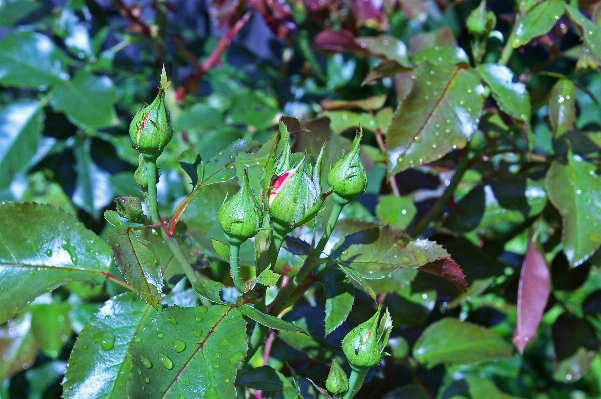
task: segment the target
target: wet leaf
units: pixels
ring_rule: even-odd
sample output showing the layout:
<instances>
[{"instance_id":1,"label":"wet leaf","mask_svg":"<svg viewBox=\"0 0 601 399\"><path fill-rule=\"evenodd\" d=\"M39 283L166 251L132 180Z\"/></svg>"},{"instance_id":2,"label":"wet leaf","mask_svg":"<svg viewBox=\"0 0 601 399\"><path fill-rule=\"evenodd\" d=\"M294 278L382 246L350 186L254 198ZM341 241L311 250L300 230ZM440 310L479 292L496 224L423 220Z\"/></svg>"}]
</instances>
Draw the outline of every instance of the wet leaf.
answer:
<instances>
[{"instance_id":1,"label":"wet leaf","mask_svg":"<svg viewBox=\"0 0 601 399\"><path fill-rule=\"evenodd\" d=\"M531 240L528 243L528 248L522 266L518 288L517 319L513 337L513 341L519 351L523 354L525 346L535 334L543 315L551 289L549 268L545 261L544 254L540 249L536 243Z\"/></svg>"},{"instance_id":2,"label":"wet leaf","mask_svg":"<svg viewBox=\"0 0 601 399\"><path fill-rule=\"evenodd\" d=\"M511 44L514 49L527 44L536 37L546 34L559 20L564 15L565 2L560 0L553 0L540 3L528 11L516 28L514 40Z\"/></svg>"},{"instance_id":3,"label":"wet leaf","mask_svg":"<svg viewBox=\"0 0 601 399\"><path fill-rule=\"evenodd\" d=\"M569 17L576 26L580 32L585 44L586 50L591 52L597 60L601 59L601 27L594 23L583 15L578 8L571 5L565 5L565 8Z\"/></svg>"},{"instance_id":4,"label":"wet leaf","mask_svg":"<svg viewBox=\"0 0 601 399\"><path fill-rule=\"evenodd\" d=\"M16 318L1 326L0 327L0 355L2 359L0 363L0 378L5 379L18 372L29 368L33 363L38 350L38 346L35 337L31 331L32 317L31 313L25 313L23 316Z\"/></svg>"},{"instance_id":5,"label":"wet leaf","mask_svg":"<svg viewBox=\"0 0 601 399\"><path fill-rule=\"evenodd\" d=\"M445 318L431 324L426 328L413 347L413 356L421 363L425 363L429 368L439 364L467 364L496 359L511 357L512 353L512 346L493 331L477 325L452 318Z\"/></svg>"},{"instance_id":6,"label":"wet leaf","mask_svg":"<svg viewBox=\"0 0 601 399\"><path fill-rule=\"evenodd\" d=\"M190 308L170 307L158 313L152 312L133 338L130 348L132 363L127 385L127 392L130 397L169 398L227 398L236 396L234 383L236 378L236 370L244 359L247 350L246 324L238 309L226 306L214 305L208 308L203 306Z\"/></svg>"},{"instance_id":7,"label":"wet leaf","mask_svg":"<svg viewBox=\"0 0 601 399\"><path fill-rule=\"evenodd\" d=\"M414 71L414 83L411 91L398 107L394 114L386 135L386 145L388 152L388 166L389 174L394 174L406 169L439 159L454 149L463 148L471 138L478 124L483 102L483 88L475 74L471 71L451 64L433 64L424 61Z\"/></svg>"},{"instance_id":8,"label":"wet leaf","mask_svg":"<svg viewBox=\"0 0 601 399\"><path fill-rule=\"evenodd\" d=\"M415 215L417 210L411 198L407 197L399 197L392 195L386 195L381 197L376 207L376 214L379 220L390 225L395 228L400 229L406 229Z\"/></svg>"},{"instance_id":9,"label":"wet leaf","mask_svg":"<svg viewBox=\"0 0 601 399\"><path fill-rule=\"evenodd\" d=\"M32 326L32 331L40 348L45 355L53 359L57 359L63 347L72 334L72 330L69 315L72 306L67 302L55 302L53 303L36 303L29 306L28 309L33 315Z\"/></svg>"},{"instance_id":10,"label":"wet leaf","mask_svg":"<svg viewBox=\"0 0 601 399\"><path fill-rule=\"evenodd\" d=\"M576 88L573 82L567 79L561 79L554 85L549 97L549 121L555 137L556 139L574 127L574 123L576 119Z\"/></svg>"},{"instance_id":11,"label":"wet leaf","mask_svg":"<svg viewBox=\"0 0 601 399\"><path fill-rule=\"evenodd\" d=\"M469 58L462 48L455 46L436 46L434 47L427 48L414 55L413 62L417 64L428 61L434 64L448 63L455 64L469 64Z\"/></svg>"},{"instance_id":12,"label":"wet leaf","mask_svg":"<svg viewBox=\"0 0 601 399\"><path fill-rule=\"evenodd\" d=\"M5 322L15 315L37 296L72 281L83 281L98 284L103 282L110 266L111 258L109 247L93 233L85 228L75 217L60 209L47 205L2 203L0 207L0 305L0 322Z\"/></svg>"},{"instance_id":13,"label":"wet leaf","mask_svg":"<svg viewBox=\"0 0 601 399\"><path fill-rule=\"evenodd\" d=\"M326 304L325 327L325 335L329 334L338 327L341 323L345 321L349 314L352 308L354 300L354 288L349 277L343 271L336 269L326 269L318 274L317 277L324 288Z\"/></svg>"},{"instance_id":14,"label":"wet leaf","mask_svg":"<svg viewBox=\"0 0 601 399\"><path fill-rule=\"evenodd\" d=\"M68 77L64 69L64 64L66 57L54 44L51 39L46 36L36 32L15 30L0 41L0 86L26 87L37 89L41 86L50 86Z\"/></svg>"},{"instance_id":15,"label":"wet leaf","mask_svg":"<svg viewBox=\"0 0 601 399\"><path fill-rule=\"evenodd\" d=\"M153 310L149 305L138 299L134 293L126 293L107 301L104 305L89 321L79 335L69 359L68 365L63 384L65 398L76 399L86 399L92 397L99 397L116 399L126 397L126 389L127 377L130 373L132 365L132 355L129 350L136 334L140 329Z\"/></svg>"},{"instance_id":16,"label":"wet leaf","mask_svg":"<svg viewBox=\"0 0 601 399\"><path fill-rule=\"evenodd\" d=\"M21 20L42 7L42 4L38 2L27 0L8 0L0 3L0 26L7 27L11 27Z\"/></svg>"},{"instance_id":17,"label":"wet leaf","mask_svg":"<svg viewBox=\"0 0 601 399\"><path fill-rule=\"evenodd\" d=\"M40 119L40 103L32 101L24 101L14 103L0 110L0 191L8 187L17 173L22 172L30 165L38 147L42 130L42 125Z\"/></svg>"},{"instance_id":18,"label":"wet leaf","mask_svg":"<svg viewBox=\"0 0 601 399\"><path fill-rule=\"evenodd\" d=\"M163 277L161 271L161 266L156 256L149 248L149 242L140 237L137 231L132 228L120 226L110 228L107 234L107 241L113 251L115 262L126 280L140 297L149 304L158 309L158 303L161 297L161 292L163 285Z\"/></svg>"},{"instance_id":19,"label":"wet leaf","mask_svg":"<svg viewBox=\"0 0 601 399\"><path fill-rule=\"evenodd\" d=\"M545 180L545 184L549 199L562 215L563 224L562 241L566 257L572 266L577 266L584 262L601 244L600 226L601 222L601 178L596 174L597 168L594 164L588 162L580 156L569 151L565 162L559 161L554 161L548 171Z\"/></svg>"},{"instance_id":20,"label":"wet leaf","mask_svg":"<svg viewBox=\"0 0 601 399\"><path fill-rule=\"evenodd\" d=\"M514 76L512 71L506 66L494 64L484 64L477 67L477 70L491 90L493 97L502 111L519 120L527 122L530 118L531 110L529 96L525 85L520 82L514 82Z\"/></svg>"},{"instance_id":21,"label":"wet leaf","mask_svg":"<svg viewBox=\"0 0 601 399\"><path fill-rule=\"evenodd\" d=\"M241 313L255 321L269 328L282 331L286 331L296 333L301 333L308 334L303 328L281 319L264 313L258 310L251 306L247 305L244 305L237 308Z\"/></svg>"},{"instance_id":22,"label":"wet leaf","mask_svg":"<svg viewBox=\"0 0 601 399\"><path fill-rule=\"evenodd\" d=\"M97 128L115 125L117 121L114 105L117 100L117 94L112 82L107 76L98 77L82 70L76 74L71 80L61 80L59 84L55 85L51 93L52 97L51 103L55 109L64 112L72 122L80 126L85 127Z\"/></svg>"},{"instance_id":23,"label":"wet leaf","mask_svg":"<svg viewBox=\"0 0 601 399\"><path fill-rule=\"evenodd\" d=\"M577 317L568 313L562 313L555 321L551 329L556 360L555 367L554 378L563 382L575 382L579 380L586 371L592 362L594 356L597 352L599 344L593 325L588 321Z\"/></svg>"}]
</instances>

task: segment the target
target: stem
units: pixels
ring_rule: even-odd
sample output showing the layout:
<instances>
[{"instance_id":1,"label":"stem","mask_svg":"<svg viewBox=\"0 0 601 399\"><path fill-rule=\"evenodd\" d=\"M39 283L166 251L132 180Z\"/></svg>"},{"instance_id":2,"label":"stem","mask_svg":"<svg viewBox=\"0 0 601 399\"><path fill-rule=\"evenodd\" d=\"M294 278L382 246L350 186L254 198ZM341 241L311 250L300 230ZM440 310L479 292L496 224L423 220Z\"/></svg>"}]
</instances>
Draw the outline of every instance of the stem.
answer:
<instances>
[{"instance_id":1,"label":"stem","mask_svg":"<svg viewBox=\"0 0 601 399\"><path fill-rule=\"evenodd\" d=\"M410 235L417 236L425 231L429 224L437 218L442 212L450 199L453 195L457 187L463 176L468 169L468 155L469 143L459 160L457 167L449 185L434 205L427 213L410 231Z\"/></svg>"},{"instance_id":2,"label":"stem","mask_svg":"<svg viewBox=\"0 0 601 399\"><path fill-rule=\"evenodd\" d=\"M270 313L274 315L278 314L290 304L295 302L302 294L304 290L295 291L300 286L318 262L323 251L332 233L343 208L348 202L334 193L333 195L334 201L334 206L332 210L323 234L315 249L308 254L301 268L294 278L284 287L279 292L271 305Z\"/></svg>"},{"instance_id":3,"label":"stem","mask_svg":"<svg viewBox=\"0 0 601 399\"><path fill-rule=\"evenodd\" d=\"M230 244L230 270L232 279L235 287L241 294L245 292L245 282L241 275L239 263L239 255L240 245Z\"/></svg>"},{"instance_id":4,"label":"stem","mask_svg":"<svg viewBox=\"0 0 601 399\"><path fill-rule=\"evenodd\" d=\"M362 370L357 370L353 368L349 380L349 389L343 399L350 399L354 397L361 387L363 383L366 374L369 369L370 368L366 368Z\"/></svg>"},{"instance_id":5,"label":"stem","mask_svg":"<svg viewBox=\"0 0 601 399\"><path fill-rule=\"evenodd\" d=\"M106 277L106 279L112 281L121 286L131 291L135 291L127 282L120 279L112 274L108 272L106 273L104 273Z\"/></svg>"},{"instance_id":6,"label":"stem","mask_svg":"<svg viewBox=\"0 0 601 399\"><path fill-rule=\"evenodd\" d=\"M162 224L158 210L157 191L156 187L157 183L157 174L156 157L144 155L146 165L148 186L147 191L148 198L147 205L149 209L151 220L154 224L162 226ZM180 247L175 238L169 235L167 231L163 228L161 228L161 233L164 241L177 261L191 283L192 285L199 279Z\"/></svg>"},{"instance_id":7,"label":"stem","mask_svg":"<svg viewBox=\"0 0 601 399\"><path fill-rule=\"evenodd\" d=\"M514 50L512 43L515 38L516 32L520 22L520 16L519 11L516 14L515 21L507 41L499 59L498 64L503 65L507 65L512 54Z\"/></svg>"}]
</instances>

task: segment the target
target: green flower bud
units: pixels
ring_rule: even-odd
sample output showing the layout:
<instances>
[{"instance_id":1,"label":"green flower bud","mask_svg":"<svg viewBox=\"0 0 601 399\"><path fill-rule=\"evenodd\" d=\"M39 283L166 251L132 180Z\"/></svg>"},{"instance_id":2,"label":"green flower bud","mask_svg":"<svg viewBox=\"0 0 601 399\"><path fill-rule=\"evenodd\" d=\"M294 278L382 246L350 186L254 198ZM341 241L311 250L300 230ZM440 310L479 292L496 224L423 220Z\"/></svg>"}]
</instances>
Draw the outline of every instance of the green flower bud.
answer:
<instances>
[{"instance_id":1,"label":"green flower bud","mask_svg":"<svg viewBox=\"0 0 601 399\"><path fill-rule=\"evenodd\" d=\"M338 395L343 394L349 390L349 384L347 376L341 367L338 363L337 359L334 359L326 381L326 387L328 391L334 395Z\"/></svg>"},{"instance_id":2,"label":"green flower bud","mask_svg":"<svg viewBox=\"0 0 601 399\"><path fill-rule=\"evenodd\" d=\"M247 171L245 169L240 190L228 200L223 203L218 212L218 221L222 228L230 244L234 245L238 245L257 234L260 226L261 212L250 187Z\"/></svg>"},{"instance_id":3,"label":"green flower bud","mask_svg":"<svg viewBox=\"0 0 601 399\"><path fill-rule=\"evenodd\" d=\"M128 197L124 196L115 198L116 206L116 210L119 215L120 216L131 222L136 222L140 220L143 213L140 199L136 197Z\"/></svg>"},{"instance_id":4,"label":"green flower bud","mask_svg":"<svg viewBox=\"0 0 601 399\"><path fill-rule=\"evenodd\" d=\"M379 364L389 337L392 326L392 320L387 309L380 320L381 308L372 317L349 332L344 338L342 342L342 348L350 364L353 369L359 370L375 366Z\"/></svg>"},{"instance_id":5,"label":"green flower bud","mask_svg":"<svg viewBox=\"0 0 601 399\"><path fill-rule=\"evenodd\" d=\"M312 218L322 209L323 203L327 194L321 192L320 182L321 176L321 164L325 147L325 143L321 150L314 167L307 163L305 157L293 168L282 173L277 177L273 181L268 200L271 219L277 227L289 231L305 223ZM290 158L285 154L281 154L280 158ZM289 146L284 149L289 151Z\"/></svg>"},{"instance_id":6,"label":"green flower bud","mask_svg":"<svg viewBox=\"0 0 601 399\"><path fill-rule=\"evenodd\" d=\"M164 102L165 91L169 85L166 76L164 67L161 77L161 85L159 92L154 100L151 104L141 108L134 117L131 123L129 132L134 148L142 154L150 157L157 158L162 152L165 147L172 139L173 133L165 107Z\"/></svg>"},{"instance_id":7,"label":"green flower bud","mask_svg":"<svg viewBox=\"0 0 601 399\"><path fill-rule=\"evenodd\" d=\"M327 177L327 181L335 193L347 202L366 191L367 185L367 173L361 159L360 150L360 143L362 136L362 129L360 128L353 142L351 150L342 158L335 163L329 172Z\"/></svg>"}]
</instances>

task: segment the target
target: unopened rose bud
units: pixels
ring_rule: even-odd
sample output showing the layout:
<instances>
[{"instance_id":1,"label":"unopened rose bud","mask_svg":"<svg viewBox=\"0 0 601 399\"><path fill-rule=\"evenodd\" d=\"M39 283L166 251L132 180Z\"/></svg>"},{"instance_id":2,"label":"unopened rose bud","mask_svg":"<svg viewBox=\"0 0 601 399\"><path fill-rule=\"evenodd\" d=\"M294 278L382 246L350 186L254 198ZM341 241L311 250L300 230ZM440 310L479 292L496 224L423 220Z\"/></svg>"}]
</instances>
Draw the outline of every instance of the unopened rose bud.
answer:
<instances>
[{"instance_id":1,"label":"unopened rose bud","mask_svg":"<svg viewBox=\"0 0 601 399\"><path fill-rule=\"evenodd\" d=\"M129 132L134 148L142 154L155 158L159 156L165 147L172 139L173 133L165 107L164 101L165 91L169 85L163 68L161 79L161 85L159 92L154 100L151 104L141 108L134 117L131 123Z\"/></svg>"},{"instance_id":2,"label":"unopened rose bud","mask_svg":"<svg viewBox=\"0 0 601 399\"><path fill-rule=\"evenodd\" d=\"M243 179L240 190L233 196L223 203L218 212L218 221L231 245L238 245L257 234L260 226L261 212L250 187L247 171L245 170L243 175Z\"/></svg>"},{"instance_id":3,"label":"unopened rose bud","mask_svg":"<svg viewBox=\"0 0 601 399\"><path fill-rule=\"evenodd\" d=\"M333 165L327 176L327 182L332 188L335 194L347 202L359 195L364 193L367 187L367 173L363 164L360 153L360 143L362 136L362 129L360 128L354 140L350 151Z\"/></svg>"},{"instance_id":4,"label":"unopened rose bud","mask_svg":"<svg viewBox=\"0 0 601 399\"><path fill-rule=\"evenodd\" d=\"M344 338L342 342L342 348L352 368L358 370L375 366L379 364L389 337L392 326L392 320L387 309L386 309L380 321L381 310L379 309L370 319L351 330Z\"/></svg>"},{"instance_id":5,"label":"unopened rose bud","mask_svg":"<svg viewBox=\"0 0 601 399\"><path fill-rule=\"evenodd\" d=\"M326 387L328 391L334 395L339 395L343 394L348 391L349 387L348 377L342 369L337 360L335 359L333 360L326 382Z\"/></svg>"}]
</instances>

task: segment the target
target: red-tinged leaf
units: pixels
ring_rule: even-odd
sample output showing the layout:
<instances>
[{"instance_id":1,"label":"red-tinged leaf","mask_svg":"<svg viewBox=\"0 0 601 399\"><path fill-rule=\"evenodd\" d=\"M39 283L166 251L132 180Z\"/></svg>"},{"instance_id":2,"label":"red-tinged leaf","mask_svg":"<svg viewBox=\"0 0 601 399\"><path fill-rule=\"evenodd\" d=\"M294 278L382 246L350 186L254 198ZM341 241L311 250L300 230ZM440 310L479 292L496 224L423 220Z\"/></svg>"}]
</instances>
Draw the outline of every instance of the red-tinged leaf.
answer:
<instances>
[{"instance_id":1,"label":"red-tinged leaf","mask_svg":"<svg viewBox=\"0 0 601 399\"><path fill-rule=\"evenodd\" d=\"M513 342L521 353L523 353L525 346L534 335L543 315L544 310L550 293L550 273L543 254L533 241L529 241L526 255L522 267L518 290L517 315L517 321L513 337Z\"/></svg>"},{"instance_id":2,"label":"red-tinged leaf","mask_svg":"<svg viewBox=\"0 0 601 399\"><path fill-rule=\"evenodd\" d=\"M442 258L426 264L417 269L420 271L435 275L444 279L450 282L462 292L467 292L467 282L464 274L460 266L453 260L449 258Z\"/></svg>"},{"instance_id":3,"label":"red-tinged leaf","mask_svg":"<svg viewBox=\"0 0 601 399\"><path fill-rule=\"evenodd\" d=\"M284 0L249 0L249 5L255 10L259 12L262 16L264 21L274 34L276 34L281 39L287 38L296 28L290 7L288 5Z\"/></svg>"},{"instance_id":4,"label":"red-tinged leaf","mask_svg":"<svg viewBox=\"0 0 601 399\"><path fill-rule=\"evenodd\" d=\"M396 110L387 132L386 140L389 174L395 174L406 169L439 159L454 149L463 148L471 138L477 127L482 110L484 90L477 76L472 71L453 64L433 64L427 61L420 64L413 72L413 86Z\"/></svg>"},{"instance_id":5,"label":"red-tinged leaf","mask_svg":"<svg viewBox=\"0 0 601 399\"><path fill-rule=\"evenodd\" d=\"M314 48L320 51L328 53L353 52L362 53L368 53L368 51L360 46L356 41L354 35L350 31L342 29L343 30L334 30L326 29L321 32L315 37L313 45Z\"/></svg>"}]
</instances>

